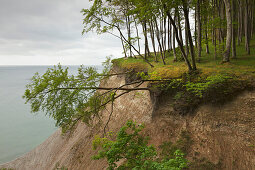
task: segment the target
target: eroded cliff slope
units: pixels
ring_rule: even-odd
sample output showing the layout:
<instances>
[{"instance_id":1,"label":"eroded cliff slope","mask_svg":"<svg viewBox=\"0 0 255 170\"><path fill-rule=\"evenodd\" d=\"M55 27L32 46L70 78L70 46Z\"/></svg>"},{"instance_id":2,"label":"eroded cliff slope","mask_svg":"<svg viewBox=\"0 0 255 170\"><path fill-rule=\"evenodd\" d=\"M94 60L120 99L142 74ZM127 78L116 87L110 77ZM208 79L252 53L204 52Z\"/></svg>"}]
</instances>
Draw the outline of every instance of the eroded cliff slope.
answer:
<instances>
[{"instance_id":1,"label":"eroded cliff slope","mask_svg":"<svg viewBox=\"0 0 255 170\"><path fill-rule=\"evenodd\" d=\"M156 146L160 146L164 142L172 141L173 143L181 137L184 132L189 137L185 144L187 153L187 157L194 165L199 164L200 168L203 167L215 169L255 169L255 91L245 91L238 96L233 100L223 105L203 105L197 108L194 113L183 116L175 113L171 97L166 95L160 99L155 106L155 99L152 99L149 91L133 91L122 96L114 102L114 110L108 126L107 131L117 131L129 119L135 120L139 123L145 123L146 127L144 131L145 135L149 135L151 139L150 142ZM107 165L106 161L99 161L91 160L91 156L97 153L92 150L91 142L96 134L102 134L104 125L108 121L111 110L110 104L102 113L102 123L95 121L94 126L88 128L84 123L80 122L72 133L62 135L60 129L56 132L43 143L30 152L15 160L0 166L0 168L10 168L24 170L41 170L48 170L58 168L63 166L69 169L76 170L97 170L106 169ZM101 86L108 87L117 87L125 83L126 79L124 75L117 75L101 82ZM142 84L145 88L148 84Z\"/></svg>"}]
</instances>

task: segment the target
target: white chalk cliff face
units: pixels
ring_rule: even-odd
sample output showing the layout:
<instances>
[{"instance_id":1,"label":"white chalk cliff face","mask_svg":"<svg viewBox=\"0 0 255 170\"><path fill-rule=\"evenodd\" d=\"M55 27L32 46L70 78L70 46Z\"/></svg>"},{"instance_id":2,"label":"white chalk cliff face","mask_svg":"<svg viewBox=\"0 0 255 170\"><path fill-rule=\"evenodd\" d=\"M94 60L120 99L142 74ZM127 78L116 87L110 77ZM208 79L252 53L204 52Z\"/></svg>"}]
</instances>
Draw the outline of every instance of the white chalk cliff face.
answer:
<instances>
[{"instance_id":1,"label":"white chalk cliff face","mask_svg":"<svg viewBox=\"0 0 255 170\"><path fill-rule=\"evenodd\" d=\"M218 106L206 105L200 106L194 114L185 116L176 115L172 108L172 99L166 97L163 101L159 102L157 107L153 107L153 102L148 91L133 91L122 96L114 102L114 110L107 130L116 131L130 119L137 121L139 123L145 123L146 127L143 134L151 136L150 144L151 143L158 147L163 141L175 141L183 130L189 132L192 141L188 155L189 160L204 158L215 164L221 164L222 169L254 169L255 165L255 151L254 147L255 143L255 92L244 92L235 99L224 106ZM57 131L44 142L33 150L19 158L6 164L0 165L0 168L11 168L19 170L50 170L56 168L65 167L72 170L96 170L107 169L107 162L102 160L99 161L91 160L91 156L97 153L92 148L92 142L94 135L103 133L104 123L108 120L110 112L110 105L101 113L102 117L103 123L99 124L95 122L94 127L89 127L80 122L72 133L64 135L61 134L61 130ZM125 77L123 76L114 76L101 82L101 86L108 87L116 87L125 83ZM145 83L143 87L148 86Z\"/></svg>"}]
</instances>

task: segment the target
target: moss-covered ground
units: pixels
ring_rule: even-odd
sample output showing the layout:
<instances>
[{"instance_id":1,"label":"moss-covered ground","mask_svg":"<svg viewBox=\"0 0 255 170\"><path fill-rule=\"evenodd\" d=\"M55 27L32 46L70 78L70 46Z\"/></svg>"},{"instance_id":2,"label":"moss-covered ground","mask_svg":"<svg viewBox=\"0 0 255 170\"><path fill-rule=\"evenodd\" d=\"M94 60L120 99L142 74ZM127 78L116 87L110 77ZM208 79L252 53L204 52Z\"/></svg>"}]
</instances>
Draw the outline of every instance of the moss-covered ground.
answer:
<instances>
[{"instance_id":1,"label":"moss-covered ground","mask_svg":"<svg viewBox=\"0 0 255 170\"><path fill-rule=\"evenodd\" d=\"M222 55L217 48L217 54L215 59L214 46L209 42L209 49L210 53L206 55L205 49L205 45L202 46L202 55L200 63L197 62L197 67L201 74L209 76L207 75L218 73L225 73L234 74L237 76L244 78L249 78L255 76L255 38L253 38L250 43L250 54L249 56L245 50L244 43L237 45L237 59L231 59L229 63L222 63ZM159 76L164 79L180 77L183 73L187 72L187 67L184 61L173 62L173 56L172 52L167 52L166 58L165 60L167 65L163 65L162 61L160 61L160 56L158 56L159 62L154 62L154 57L147 58L154 66L153 68L143 61L143 59L139 57L135 58L125 58L113 59L113 63L123 68L129 69L133 69L139 72L144 71L152 74L156 74L156 76ZM180 53L181 52L177 52L178 58L181 58Z\"/></svg>"}]
</instances>

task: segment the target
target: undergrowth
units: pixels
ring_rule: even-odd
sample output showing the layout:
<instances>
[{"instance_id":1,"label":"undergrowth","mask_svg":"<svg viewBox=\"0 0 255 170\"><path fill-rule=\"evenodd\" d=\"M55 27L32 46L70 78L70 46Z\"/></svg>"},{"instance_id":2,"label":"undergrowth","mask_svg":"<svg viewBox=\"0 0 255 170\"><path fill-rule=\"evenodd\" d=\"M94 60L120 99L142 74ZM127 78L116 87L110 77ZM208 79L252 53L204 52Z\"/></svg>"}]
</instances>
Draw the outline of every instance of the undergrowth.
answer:
<instances>
[{"instance_id":1,"label":"undergrowth","mask_svg":"<svg viewBox=\"0 0 255 170\"><path fill-rule=\"evenodd\" d=\"M174 150L171 157L165 157L161 159L158 159L158 154L155 147L152 145L148 145L149 138L144 136L140 133L144 127L143 125L138 125L132 121L128 121L125 126L122 127L114 138L114 133L110 132L107 137L100 138L99 136L96 136L93 142L93 149L100 149L97 154L91 158L97 160L101 159L106 158L108 163L108 168L106 168L110 170L117 169L125 170L123 169L156 170L170 170L168 169L180 170L187 167L187 161L184 157L184 154L178 149ZM119 166L118 163L121 159L123 161Z\"/></svg>"}]
</instances>

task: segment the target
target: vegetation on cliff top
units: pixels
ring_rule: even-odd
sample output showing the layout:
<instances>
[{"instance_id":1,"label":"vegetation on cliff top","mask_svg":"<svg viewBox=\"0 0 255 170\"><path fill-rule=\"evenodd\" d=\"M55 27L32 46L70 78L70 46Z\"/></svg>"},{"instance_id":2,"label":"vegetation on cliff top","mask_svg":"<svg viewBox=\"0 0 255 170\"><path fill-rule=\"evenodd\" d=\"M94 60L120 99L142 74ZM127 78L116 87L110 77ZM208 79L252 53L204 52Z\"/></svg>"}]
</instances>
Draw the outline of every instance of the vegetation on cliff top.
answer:
<instances>
[{"instance_id":1,"label":"vegetation on cliff top","mask_svg":"<svg viewBox=\"0 0 255 170\"><path fill-rule=\"evenodd\" d=\"M125 72L119 74L128 74L132 71L139 72L134 80L119 87L99 87L99 82L106 77L117 75L106 72L99 74L92 68L79 68L77 76L68 75L68 69L64 69L60 66L50 69L42 76L37 74L32 78L32 82L28 85L24 97L27 103L30 102L32 112L43 110L56 120L56 124L64 129L72 128L80 120L88 123L95 117L99 117L99 112L109 103L113 103L115 99L133 90L148 90L152 92L151 88L143 88L139 86L145 82L149 82L161 90L170 89L177 89L174 99L181 99L186 96L184 101L199 101L206 96L211 96L210 90L220 85L221 93L227 95L236 90L226 89L227 85L234 85L233 89L239 89L242 85L234 83L238 80L244 80L248 87L254 77L255 53L253 46L255 42L252 38L255 27L254 10L254 4L252 0L240 1L241 2L226 0L221 1L207 0L202 2L197 1L178 0L171 1L165 0L148 0L144 1L136 0L92 0L92 5L87 9L81 11L84 16L84 25L83 34L95 30L98 34L109 33L120 39L123 47L124 58L114 60L113 64L122 67ZM192 30L190 24L193 18L195 22L195 29ZM230 63L230 50L232 46L232 58ZM239 12L237 17L231 10ZM189 17L190 13L194 13L195 17ZM240 8L235 8L239 2ZM144 46L142 46L141 40L144 40ZM106 68L110 68L109 61ZM176 40L178 44L177 49L175 44ZM140 51L145 48L144 54ZM182 34L184 30L185 40ZM245 42L241 41L244 36ZM129 85L134 85L131 89Z\"/></svg>"},{"instance_id":2,"label":"vegetation on cliff top","mask_svg":"<svg viewBox=\"0 0 255 170\"><path fill-rule=\"evenodd\" d=\"M255 29L254 8L254 0L241 1L233 0L207 0L203 1L199 0L190 1L184 0L147 0L143 1L137 0L92 0L93 4L90 8L81 10L84 16L84 33L95 30L98 34L109 33L120 39L125 57L132 57L136 58L138 56L148 65L153 68L157 64L152 62L160 62L164 65L170 64L167 60L170 50L173 54L175 61L183 60L189 71L193 71L197 70L197 62L200 62L202 58L202 49L216 59L220 57L222 62L230 62L230 57L237 58L237 44L240 46L244 36L244 48L247 54L251 54L252 45L249 43L252 37ZM195 29L192 29L190 23L194 23ZM144 54L142 54L141 49L144 49ZM179 49L175 49L177 43ZM208 46L211 41L211 47ZM202 44L206 45L202 48Z\"/></svg>"},{"instance_id":3,"label":"vegetation on cliff top","mask_svg":"<svg viewBox=\"0 0 255 170\"><path fill-rule=\"evenodd\" d=\"M82 10L84 17L84 33L95 30L99 33L110 33L117 37L121 40L125 57L113 60L113 65L120 67L123 72L119 73L109 73L110 62L105 62L107 70L99 74L94 68L79 68L77 76L69 75L67 69L63 69L60 65L47 71L44 75L37 74L32 78L32 82L28 85L24 97L31 105L32 112L43 110L56 120L56 125L62 127L63 131L71 129L80 120L88 124L96 117L100 119L100 111L104 109L107 104L111 104L111 112L104 128L104 134L106 134L105 128L110 121L113 110L113 102L125 94L135 90L147 90L153 93L155 89L169 94L174 100L174 110L181 115L192 113L199 104L203 102L223 103L233 97L239 92L254 87L255 65L255 47L255 41L252 37L254 30L254 4L252 0L241 1L219 0L195 1L191 3L185 0L176 0L172 1L164 0L155 1L151 0L142 1L136 0L94 0L91 8ZM147 146L147 139L140 140L138 133L141 129L133 128L134 132L131 136L135 137L140 145L136 144L124 130L134 125L130 123L120 130L116 141L111 141L105 138L97 138L103 150L95 158L107 158L111 168L115 169L117 160L131 156L142 156L139 160L127 159L125 166L135 167L152 166L158 167L169 166L178 159L182 161L179 168L185 167L186 163L181 154L177 153L176 158L160 162L147 161L144 157L155 157L156 153L152 146ZM99 82L104 79L121 74L127 76L132 75L133 79L118 87L100 87ZM139 155L134 155L138 152L125 152L127 142L123 144L120 148L116 148L120 141L133 142L134 146L146 151ZM195 13L195 30L192 38L189 15L191 12ZM150 86L141 88L143 82L149 82ZM142 46L140 41L144 40L144 55L141 51ZM238 10L238 18L231 10ZM184 27L185 39L181 36ZM230 59L230 51L232 47L232 58ZM240 8L236 8L237 3L241 4ZM118 31L119 35L115 34L114 30ZM177 49L175 44L176 40L178 44ZM245 41L241 42L244 36Z\"/></svg>"}]
</instances>

